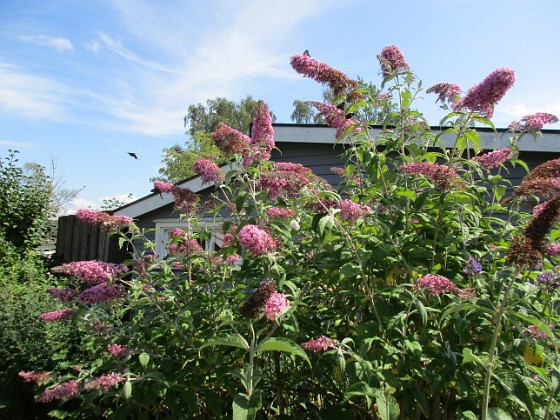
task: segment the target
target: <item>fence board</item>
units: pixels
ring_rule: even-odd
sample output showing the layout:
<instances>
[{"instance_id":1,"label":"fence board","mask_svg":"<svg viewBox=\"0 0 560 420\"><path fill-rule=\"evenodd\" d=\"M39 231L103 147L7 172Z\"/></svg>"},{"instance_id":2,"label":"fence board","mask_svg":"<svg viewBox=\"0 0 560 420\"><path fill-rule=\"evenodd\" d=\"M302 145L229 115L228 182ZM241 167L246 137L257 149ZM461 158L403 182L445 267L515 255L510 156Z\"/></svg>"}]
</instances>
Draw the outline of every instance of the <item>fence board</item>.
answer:
<instances>
[{"instance_id":1,"label":"fence board","mask_svg":"<svg viewBox=\"0 0 560 420\"><path fill-rule=\"evenodd\" d=\"M103 229L99 227L78 219L72 215L70 216L61 216L58 221L56 252L55 258L59 261L65 263L76 261L91 260L99 260L109 262L119 263L126 260L128 249L119 249L118 241L119 235L110 235Z\"/></svg>"}]
</instances>

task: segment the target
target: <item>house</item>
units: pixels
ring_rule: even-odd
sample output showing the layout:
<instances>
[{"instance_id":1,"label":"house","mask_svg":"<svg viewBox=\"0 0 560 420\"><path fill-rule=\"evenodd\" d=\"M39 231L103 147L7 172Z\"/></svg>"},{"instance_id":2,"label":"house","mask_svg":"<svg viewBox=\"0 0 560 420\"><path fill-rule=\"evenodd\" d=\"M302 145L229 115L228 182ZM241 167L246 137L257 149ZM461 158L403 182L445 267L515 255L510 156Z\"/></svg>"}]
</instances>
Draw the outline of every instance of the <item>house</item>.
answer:
<instances>
[{"instance_id":1,"label":"house","mask_svg":"<svg viewBox=\"0 0 560 420\"><path fill-rule=\"evenodd\" d=\"M311 169L313 173L327 180L330 184L335 185L339 182L338 176L332 172L330 168L342 165L341 154L345 145L335 143L335 129L321 125L273 124L276 146L279 150L273 151L271 160L278 162L290 162L299 163ZM148 229L147 238L155 242L157 255L166 255L165 245L173 230L184 225L174 208L172 194L152 193L115 210L113 215L122 215L134 218L140 228ZM527 134L517 145L520 150L520 158L526 162L530 169L546 161L560 157L560 130L542 130L542 137L535 140ZM479 134L481 147L486 150L500 149L508 146L508 138L504 129L495 130L484 128L476 128ZM202 183L200 177L192 177L178 184L203 196L211 193L213 187ZM205 224L214 231L211 240L204 244L208 251L221 244L221 231L218 226L220 222L209 218ZM513 185L518 185L526 173L524 169L518 166L509 171L507 176ZM453 147L455 138L445 134L442 138L447 147ZM381 131L381 126L372 128L374 134ZM436 133L441 131L437 126L431 129Z\"/></svg>"}]
</instances>

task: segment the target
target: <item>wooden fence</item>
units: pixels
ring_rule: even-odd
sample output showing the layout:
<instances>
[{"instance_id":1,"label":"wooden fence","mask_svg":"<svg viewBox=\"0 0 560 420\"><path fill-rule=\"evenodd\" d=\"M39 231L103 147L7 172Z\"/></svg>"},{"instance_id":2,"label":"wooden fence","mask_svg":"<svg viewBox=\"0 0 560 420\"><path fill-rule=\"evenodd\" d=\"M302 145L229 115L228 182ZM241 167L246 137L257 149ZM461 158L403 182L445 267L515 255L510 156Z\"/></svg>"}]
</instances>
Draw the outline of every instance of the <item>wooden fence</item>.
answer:
<instances>
[{"instance_id":1,"label":"wooden fence","mask_svg":"<svg viewBox=\"0 0 560 420\"><path fill-rule=\"evenodd\" d=\"M119 239L119 235L111 235L106 231L98 226L92 224L78 219L73 215L63 216L58 219L56 250L54 258L61 263L90 260L99 260L107 262L118 263L124 261L127 257L127 249L120 249L118 243Z\"/></svg>"}]
</instances>

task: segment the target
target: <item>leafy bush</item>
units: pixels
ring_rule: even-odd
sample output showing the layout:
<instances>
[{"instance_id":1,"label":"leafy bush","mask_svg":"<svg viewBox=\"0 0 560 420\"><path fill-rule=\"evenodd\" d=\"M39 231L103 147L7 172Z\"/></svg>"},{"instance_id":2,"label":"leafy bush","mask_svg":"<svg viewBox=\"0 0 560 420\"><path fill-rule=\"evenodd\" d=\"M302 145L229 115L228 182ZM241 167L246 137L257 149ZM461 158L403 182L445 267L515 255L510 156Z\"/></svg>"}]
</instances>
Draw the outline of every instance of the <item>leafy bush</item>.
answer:
<instances>
[{"instance_id":1,"label":"leafy bush","mask_svg":"<svg viewBox=\"0 0 560 420\"><path fill-rule=\"evenodd\" d=\"M268 161L274 144L270 115L261 101L250 138L226 126L219 126L212 139L234 161L233 170L225 174L204 160L194 169L206 180L218 183L212 204L200 207L196 193L158 181L156 189L173 195L176 207L183 210L186 230L177 230L168 246L169 255L160 260L147 240L145 250L135 250L126 268L99 262L71 263L54 270L64 275L69 286L53 293L68 304L68 309L42 315L47 321L81 320L76 326L87 339L82 358L59 366L43 384L39 402L61 401L53 416L135 418L304 418L549 418L558 413L558 340L555 334L558 276L560 200L559 159L539 166L514 191L504 175L512 165L526 166L518 157L517 141L557 118L546 113L526 117L510 126L508 148L483 154L474 124L490 125L494 107L514 81L514 71L500 68L462 97L460 87L444 83L431 88L448 111L441 133L434 133L422 115L411 107L422 88L398 49L392 45L381 52L382 90L372 97L344 74L304 54L292 57L292 66L302 74L331 87L336 104L313 103L337 131L338 140L345 148L338 192L301 165ZM144 235L130 220L82 211L78 217L116 229L129 225L129 233L121 238L133 244ZM199 246L211 237L200 215L210 212L222 223L223 245L211 254ZM389 109L381 131L369 129L368 107L386 105ZM452 136L455 146L445 147L443 139Z\"/></svg>"},{"instance_id":2,"label":"leafy bush","mask_svg":"<svg viewBox=\"0 0 560 420\"><path fill-rule=\"evenodd\" d=\"M51 185L43 167L36 165L30 165L27 170L18 165L17 152L10 150L10 155L0 161L0 213L0 237L12 244L19 249L29 249L41 245L44 239L49 215L49 204L51 193Z\"/></svg>"}]
</instances>

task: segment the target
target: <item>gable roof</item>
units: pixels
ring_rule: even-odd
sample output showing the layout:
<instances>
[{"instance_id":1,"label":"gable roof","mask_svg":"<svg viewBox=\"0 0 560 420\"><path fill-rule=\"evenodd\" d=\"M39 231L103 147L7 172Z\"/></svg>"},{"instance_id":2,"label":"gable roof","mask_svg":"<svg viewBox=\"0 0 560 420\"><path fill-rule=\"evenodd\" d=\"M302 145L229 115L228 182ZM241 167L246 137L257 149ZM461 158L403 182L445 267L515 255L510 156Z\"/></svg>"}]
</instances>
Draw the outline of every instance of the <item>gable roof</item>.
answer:
<instances>
[{"instance_id":1,"label":"gable roof","mask_svg":"<svg viewBox=\"0 0 560 420\"><path fill-rule=\"evenodd\" d=\"M274 139L276 144L288 143L315 144L335 144L336 129L323 125L285 124L273 124L274 132ZM114 215L122 215L134 218L173 203L173 196L168 193L152 193L112 211ZM530 136L526 136L516 144L520 151L560 153L560 130L542 130L542 137L535 140ZM479 135L481 148L490 150L504 148L509 145L507 134L508 129L475 128ZM196 193L200 192L212 186L212 184L203 183L200 176L194 176L176 184L183 188L187 188ZM451 133L440 136L446 147L454 147L455 138ZM383 130L382 126L371 126L373 136L379 133ZM234 169L234 162L220 167L225 172ZM437 127L430 127L434 133L439 133L445 128Z\"/></svg>"}]
</instances>

